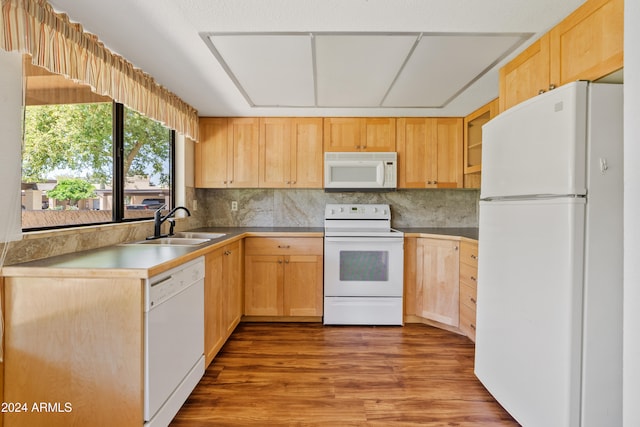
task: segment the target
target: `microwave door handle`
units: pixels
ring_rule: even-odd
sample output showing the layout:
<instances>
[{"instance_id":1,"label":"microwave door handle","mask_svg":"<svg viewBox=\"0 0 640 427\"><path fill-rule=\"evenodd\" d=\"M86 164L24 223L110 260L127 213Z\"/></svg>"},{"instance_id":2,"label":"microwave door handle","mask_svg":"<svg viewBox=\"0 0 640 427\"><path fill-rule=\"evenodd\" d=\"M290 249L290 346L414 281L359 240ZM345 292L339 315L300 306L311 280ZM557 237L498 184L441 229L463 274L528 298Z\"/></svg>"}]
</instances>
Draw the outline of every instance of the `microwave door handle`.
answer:
<instances>
[{"instance_id":1,"label":"microwave door handle","mask_svg":"<svg viewBox=\"0 0 640 427\"><path fill-rule=\"evenodd\" d=\"M384 182L384 177L385 173L384 168L384 162L380 161L377 167L377 185L381 187L383 186Z\"/></svg>"}]
</instances>

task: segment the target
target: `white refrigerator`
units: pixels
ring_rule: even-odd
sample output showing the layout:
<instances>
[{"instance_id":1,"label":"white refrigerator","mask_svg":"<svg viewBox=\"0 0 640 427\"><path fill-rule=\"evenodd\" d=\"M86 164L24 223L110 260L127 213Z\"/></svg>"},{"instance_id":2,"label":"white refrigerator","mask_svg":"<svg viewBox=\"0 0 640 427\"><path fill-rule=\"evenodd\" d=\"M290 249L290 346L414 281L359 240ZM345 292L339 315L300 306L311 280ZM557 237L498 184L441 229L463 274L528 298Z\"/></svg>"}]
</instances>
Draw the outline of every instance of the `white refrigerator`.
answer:
<instances>
[{"instance_id":1,"label":"white refrigerator","mask_svg":"<svg viewBox=\"0 0 640 427\"><path fill-rule=\"evenodd\" d=\"M479 213L479 252L475 373L492 395L524 427L622 426L622 279L623 231L622 227L623 175L622 140L623 118L622 85L586 83L581 81L565 85L524 102L502 113L483 127L483 166Z\"/></svg>"}]
</instances>

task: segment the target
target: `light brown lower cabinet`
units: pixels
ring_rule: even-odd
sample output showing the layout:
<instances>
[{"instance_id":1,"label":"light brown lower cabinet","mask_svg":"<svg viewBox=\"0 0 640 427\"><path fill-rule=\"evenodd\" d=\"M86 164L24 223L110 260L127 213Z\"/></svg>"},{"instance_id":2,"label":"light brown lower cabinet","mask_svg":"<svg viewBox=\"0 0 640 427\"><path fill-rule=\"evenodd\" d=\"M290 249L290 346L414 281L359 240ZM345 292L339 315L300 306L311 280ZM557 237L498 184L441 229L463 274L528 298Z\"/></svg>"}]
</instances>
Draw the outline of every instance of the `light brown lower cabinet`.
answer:
<instances>
[{"instance_id":1,"label":"light brown lower cabinet","mask_svg":"<svg viewBox=\"0 0 640 427\"><path fill-rule=\"evenodd\" d=\"M459 329L475 343L476 325L477 286L478 256L478 246L477 242L463 241L460 244L460 322Z\"/></svg>"},{"instance_id":2,"label":"light brown lower cabinet","mask_svg":"<svg viewBox=\"0 0 640 427\"><path fill-rule=\"evenodd\" d=\"M457 327L459 323L459 274L458 270L459 258L459 241L429 238L418 238L416 246L416 314L421 317L451 326Z\"/></svg>"},{"instance_id":3,"label":"light brown lower cabinet","mask_svg":"<svg viewBox=\"0 0 640 427\"><path fill-rule=\"evenodd\" d=\"M426 323L463 334L475 342L475 325L478 246L477 241L465 239L442 239L426 237L405 237L405 321Z\"/></svg>"},{"instance_id":4,"label":"light brown lower cabinet","mask_svg":"<svg viewBox=\"0 0 640 427\"><path fill-rule=\"evenodd\" d=\"M286 238L250 237L245 239L245 295L244 312L245 316L256 316L315 317L322 316L323 310L323 239L302 237Z\"/></svg>"},{"instance_id":5,"label":"light brown lower cabinet","mask_svg":"<svg viewBox=\"0 0 640 427\"><path fill-rule=\"evenodd\" d=\"M205 335L204 339L205 351L205 366L209 365L240 321L242 314L242 246L240 241L236 241L209 253L205 257L205 271L204 304L205 323L204 327Z\"/></svg>"}]
</instances>

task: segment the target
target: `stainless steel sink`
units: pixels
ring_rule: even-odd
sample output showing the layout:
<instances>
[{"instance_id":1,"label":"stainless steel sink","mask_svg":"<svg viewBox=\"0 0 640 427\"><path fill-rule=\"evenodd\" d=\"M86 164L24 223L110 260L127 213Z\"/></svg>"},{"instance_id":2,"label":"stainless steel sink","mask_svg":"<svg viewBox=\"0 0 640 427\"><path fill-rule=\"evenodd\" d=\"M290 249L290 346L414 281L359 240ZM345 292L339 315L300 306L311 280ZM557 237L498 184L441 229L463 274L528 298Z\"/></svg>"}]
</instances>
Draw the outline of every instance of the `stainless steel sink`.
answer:
<instances>
[{"instance_id":1,"label":"stainless steel sink","mask_svg":"<svg viewBox=\"0 0 640 427\"><path fill-rule=\"evenodd\" d=\"M210 239L208 240L214 239L225 236L227 233L219 233L199 232L177 232L173 237L185 238L196 239Z\"/></svg>"},{"instance_id":2,"label":"stainless steel sink","mask_svg":"<svg viewBox=\"0 0 640 427\"><path fill-rule=\"evenodd\" d=\"M212 238L198 238L176 237L166 237L155 239L139 241L131 243L129 244L149 245L172 246L195 246L203 244L209 242Z\"/></svg>"}]
</instances>

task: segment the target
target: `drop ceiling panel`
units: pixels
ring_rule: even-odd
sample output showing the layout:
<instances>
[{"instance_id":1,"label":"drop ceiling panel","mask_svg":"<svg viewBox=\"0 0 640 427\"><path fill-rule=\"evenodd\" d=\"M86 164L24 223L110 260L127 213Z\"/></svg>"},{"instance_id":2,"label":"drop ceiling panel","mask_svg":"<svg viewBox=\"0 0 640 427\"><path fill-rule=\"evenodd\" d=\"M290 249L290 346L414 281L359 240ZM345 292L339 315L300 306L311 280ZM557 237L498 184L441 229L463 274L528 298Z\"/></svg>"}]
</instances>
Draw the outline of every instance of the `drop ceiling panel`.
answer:
<instances>
[{"instance_id":1,"label":"drop ceiling panel","mask_svg":"<svg viewBox=\"0 0 640 427\"><path fill-rule=\"evenodd\" d=\"M315 106L313 59L312 55L311 38L309 34L223 34L209 36L210 46L213 52L251 105L256 106Z\"/></svg>"},{"instance_id":2,"label":"drop ceiling panel","mask_svg":"<svg viewBox=\"0 0 640 427\"><path fill-rule=\"evenodd\" d=\"M424 34L383 103L384 107L443 107L526 39L524 35L462 35L458 34L438 35Z\"/></svg>"},{"instance_id":3,"label":"drop ceiling panel","mask_svg":"<svg viewBox=\"0 0 640 427\"><path fill-rule=\"evenodd\" d=\"M316 35L315 41L317 76L317 100L319 106L344 107L376 107L380 105L417 39L417 34L346 34L326 35Z\"/></svg>"}]
</instances>

